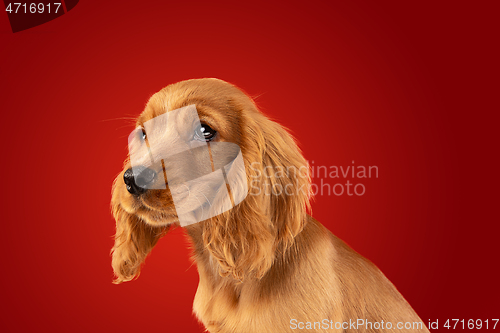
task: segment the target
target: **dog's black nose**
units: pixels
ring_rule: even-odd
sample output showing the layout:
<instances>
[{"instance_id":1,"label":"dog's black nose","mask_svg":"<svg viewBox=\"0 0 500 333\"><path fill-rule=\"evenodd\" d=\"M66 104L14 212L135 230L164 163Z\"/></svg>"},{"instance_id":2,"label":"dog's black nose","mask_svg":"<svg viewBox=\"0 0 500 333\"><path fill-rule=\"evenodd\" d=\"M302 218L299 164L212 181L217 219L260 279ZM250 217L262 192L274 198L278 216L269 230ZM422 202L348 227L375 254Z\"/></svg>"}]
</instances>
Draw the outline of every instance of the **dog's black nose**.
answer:
<instances>
[{"instance_id":1,"label":"dog's black nose","mask_svg":"<svg viewBox=\"0 0 500 333\"><path fill-rule=\"evenodd\" d=\"M136 167L138 168L134 168L137 175L135 177L134 172L131 167L125 171L124 176L124 182L129 193L135 195L139 195L143 193L147 190L147 186L153 181L156 176L156 172L148 168L142 168Z\"/></svg>"}]
</instances>

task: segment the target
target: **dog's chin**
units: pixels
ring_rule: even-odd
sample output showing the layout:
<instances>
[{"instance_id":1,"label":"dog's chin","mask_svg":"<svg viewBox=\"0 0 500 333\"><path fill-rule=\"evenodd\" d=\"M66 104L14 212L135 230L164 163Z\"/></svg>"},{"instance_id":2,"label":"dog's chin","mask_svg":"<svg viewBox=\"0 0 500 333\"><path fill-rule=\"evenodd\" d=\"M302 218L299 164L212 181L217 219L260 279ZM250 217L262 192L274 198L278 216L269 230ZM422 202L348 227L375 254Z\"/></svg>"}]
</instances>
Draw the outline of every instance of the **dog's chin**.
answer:
<instances>
[{"instance_id":1,"label":"dog's chin","mask_svg":"<svg viewBox=\"0 0 500 333\"><path fill-rule=\"evenodd\" d=\"M158 207L151 205L150 201L145 198L141 197L140 201L140 205L136 211L136 215L138 216L148 224L154 226L166 226L174 223L178 223L179 221L177 214L173 205L166 205L166 207Z\"/></svg>"},{"instance_id":2,"label":"dog's chin","mask_svg":"<svg viewBox=\"0 0 500 333\"><path fill-rule=\"evenodd\" d=\"M179 222L177 215L159 211L153 211L146 209L140 209L135 213L147 224L156 227L164 227L173 224L178 224Z\"/></svg>"},{"instance_id":3,"label":"dog's chin","mask_svg":"<svg viewBox=\"0 0 500 333\"><path fill-rule=\"evenodd\" d=\"M174 209L167 210L161 209L155 209L147 204L142 200L138 200L136 199L131 202L123 202L123 201L119 204L122 209L129 214L134 215L138 217L147 224L156 227L164 227L173 224L180 223L176 213Z\"/></svg>"}]
</instances>

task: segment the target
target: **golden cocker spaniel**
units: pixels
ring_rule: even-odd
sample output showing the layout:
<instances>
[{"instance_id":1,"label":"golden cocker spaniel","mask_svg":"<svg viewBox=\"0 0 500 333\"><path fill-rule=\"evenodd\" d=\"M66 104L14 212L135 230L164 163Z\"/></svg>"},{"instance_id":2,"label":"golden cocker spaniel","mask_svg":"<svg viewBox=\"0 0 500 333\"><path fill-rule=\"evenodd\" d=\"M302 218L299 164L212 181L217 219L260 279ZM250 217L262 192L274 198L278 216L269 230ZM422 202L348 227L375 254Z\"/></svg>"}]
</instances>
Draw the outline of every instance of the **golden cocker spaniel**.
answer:
<instances>
[{"instance_id":1,"label":"golden cocker spaniel","mask_svg":"<svg viewBox=\"0 0 500 333\"><path fill-rule=\"evenodd\" d=\"M145 109L136 121L140 139L147 144L145 124L172 111L194 106L201 125L189 131L189 119L180 117L177 124L188 129L187 145L200 142L215 149L217 143L232 143L238 146L244 163L245 182L226 188L231 194L246 192L242 202L232 200L232 208L220 210L207 219L199 218L184 226L193 248L193 257L198 269L200 280L193 307L195 314L209 332L232 333L337 332L429 332L421 320L392 284L375 265L354 251L308 214L310 191L309 167L293 139L284 128L261 113L251 98L235 86L217 79L198 79L179 82L168 86L151 97ZM194 180L185 196L180 199L185 204L176 206L175 178L185 170L196 170L196 160L202 152L193 148L179 166L176 155L163 159L161 164L144 167L132 164L130 156L113 184L112 211L116 221L115 243L112 252L112 266L118 283L129 281L138 276L144 260L171 225L179 224L181 207L199 206L199 187L213 188L213 184L205 185ZM155 182L155 178L168 179L167 187L143 186ZM162 133L159 140L168 146L172 139ZM144 155L151 154L151 135ZM278 193L263 188L287 189ZM165 122L165 133L170 123ZM223 174L226 180L229 171Z\"/></svg>"}]
</instances>

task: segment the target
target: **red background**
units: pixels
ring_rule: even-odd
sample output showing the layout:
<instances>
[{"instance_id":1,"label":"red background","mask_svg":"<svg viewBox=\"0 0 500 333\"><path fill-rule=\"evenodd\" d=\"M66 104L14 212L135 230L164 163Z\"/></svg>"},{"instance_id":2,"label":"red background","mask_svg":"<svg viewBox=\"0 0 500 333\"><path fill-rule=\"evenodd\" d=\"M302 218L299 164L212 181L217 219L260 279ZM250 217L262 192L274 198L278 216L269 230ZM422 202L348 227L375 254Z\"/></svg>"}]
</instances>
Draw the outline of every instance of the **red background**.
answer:
<instances>
[{"instance_id":1,"label":"red background","mask_svg":"<svg viewBox=\"0 0 500 333\"><path fill-rule=\"evenodd\" d=\"M63 332L138 331L199 332L203 330L190 312L198 280L196 268L191 266L181 227L162 239L148 259L139 280L113 286L109 254L115 225L109 211L111 184L127 154L127 134L134 128L131 119L140 113L150 95L169 84L189 78L216 77L232 82L255 96L263 111L292 130L307 158L316 165L377 165L380 178L365 181L365 196L318 196L313 204L313 215L352 247L378 265L424 320L483 319L499 318L498 203L498 9L489 2L313 2L254 3L212 2L81 1L72 11L39 27L12 34L6 14L0 14L0 104L2 112L2 252L0 328L4 331L28 332L37 331Z\"/></svg>"}]
</instances>

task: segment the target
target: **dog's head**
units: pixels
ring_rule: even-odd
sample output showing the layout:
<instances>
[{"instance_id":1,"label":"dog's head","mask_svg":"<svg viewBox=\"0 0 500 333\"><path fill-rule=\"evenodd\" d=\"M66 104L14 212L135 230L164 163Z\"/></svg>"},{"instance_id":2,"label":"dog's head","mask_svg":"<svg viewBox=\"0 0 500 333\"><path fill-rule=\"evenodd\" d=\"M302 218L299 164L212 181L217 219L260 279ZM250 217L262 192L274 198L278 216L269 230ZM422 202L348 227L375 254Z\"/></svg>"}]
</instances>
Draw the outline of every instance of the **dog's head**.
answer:
<instances>
[{"instance_id":1,"label":"dog's head","mask_svg":"<svg viewBox=\"0 0 500 333\"><path fill-rule=\"evenodd\" d=\"M270 120L259 111L251 98L233 85L217 79L186 80L169 86L151 97L145 109L137 120L136 128L129 138L130 155L113 185L112 211L117 223L112 263L117 283L131 280L139 274L141 264L159 239L165 234L170 225L182 223L188 213L196 223L185 227L197 230L199 251L207 251L218 261L219 274L241 280L248 274L261 278L271 265L276 251L286 251L303 227L306 211L309 206L310 186L309 168L293 139L280 125ZM220 207L230 192L232 208L224 208L205 219L201 213L206 202L210 202L212 206ZM214 155L220 157L224 179L236 180L231 184L215 182ZM239 159L242 170L223 168ZM203 182L192 175L208 175ZM210 154L202 147L208 143ZM151 126L152 122L161 125L164 117L163 126ZM218 147L225 147L218 156ZM214 195L207 199L207 191Z\"/></svg>"}]
</instances>

